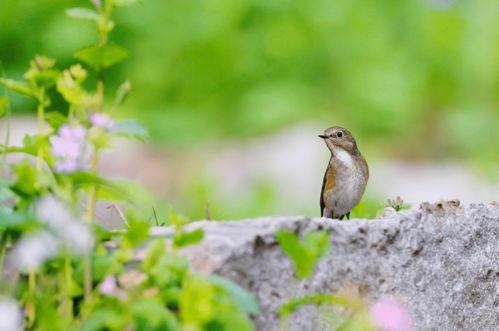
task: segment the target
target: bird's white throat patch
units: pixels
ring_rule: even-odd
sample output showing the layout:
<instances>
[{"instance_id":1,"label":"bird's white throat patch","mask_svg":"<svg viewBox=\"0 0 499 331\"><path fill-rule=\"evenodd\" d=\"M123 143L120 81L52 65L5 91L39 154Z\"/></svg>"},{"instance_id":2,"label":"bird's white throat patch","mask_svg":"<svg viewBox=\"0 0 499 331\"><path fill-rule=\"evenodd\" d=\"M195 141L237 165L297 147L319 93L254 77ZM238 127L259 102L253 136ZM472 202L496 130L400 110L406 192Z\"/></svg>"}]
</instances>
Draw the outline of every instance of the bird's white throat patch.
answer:
<instances>
[{"instance_id":1,"label":"bird's white throat patch","mask_svg":"<svg viewBox=\"0 0 499 331\"><path fill-rule=\"evenodd\" d=\"M340 148L336 148L334 151L334 156L339 160L346 166L349 168L353 166L354 166L354 162L352 156L346 151Z\"/></svg>"}]
</instances>

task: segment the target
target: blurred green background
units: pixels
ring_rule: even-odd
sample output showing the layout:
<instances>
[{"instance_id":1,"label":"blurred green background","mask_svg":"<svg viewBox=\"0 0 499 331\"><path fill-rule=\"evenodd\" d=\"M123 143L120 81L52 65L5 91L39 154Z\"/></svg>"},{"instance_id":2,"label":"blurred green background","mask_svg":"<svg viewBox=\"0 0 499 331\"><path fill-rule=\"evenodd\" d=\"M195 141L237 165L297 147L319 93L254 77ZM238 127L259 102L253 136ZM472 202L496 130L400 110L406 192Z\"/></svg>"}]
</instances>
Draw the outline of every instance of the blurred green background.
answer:
<instances>
[{"instance_id":1,"label":"blurred green background","mask_svg":"<svg viewBox=\"0 0 499 331\"><path fill-rule=\"evenodd\" d=\"M176 151L185 151L205 143L258 137L301 122L340 123L355 132L364 149L377 158L394 158L415 161L464 160L487 176L497 177L499 155L499 2L495 0L456 1L448 0L315 0L145 0L140 5L116 10L116 28L111 35L112 39L129 50L129 59L106 73L108 97L124 79L131 79L134 89L120 117L137 117L151 132L151 143L165 145ZM0 5L0 57L7 77L20 78L34 54L41 53L58 59L58 66L64 67L74 62L73 51L95 41L96 35L91 23L76 21L63 14L65 7L90 6L88 1L36 0L1 0ZM264 207L274 189L271 184L258 184L258 198L238 201L247 208L236 208L228 217L265 213L273 208ZM15 97L12 109L29 111L33 108L26 99ZM212 184L195 185L194 192L206 192ZM192 217L200 217L202 208L197 208Z\"/></svg>"}]
</instances>

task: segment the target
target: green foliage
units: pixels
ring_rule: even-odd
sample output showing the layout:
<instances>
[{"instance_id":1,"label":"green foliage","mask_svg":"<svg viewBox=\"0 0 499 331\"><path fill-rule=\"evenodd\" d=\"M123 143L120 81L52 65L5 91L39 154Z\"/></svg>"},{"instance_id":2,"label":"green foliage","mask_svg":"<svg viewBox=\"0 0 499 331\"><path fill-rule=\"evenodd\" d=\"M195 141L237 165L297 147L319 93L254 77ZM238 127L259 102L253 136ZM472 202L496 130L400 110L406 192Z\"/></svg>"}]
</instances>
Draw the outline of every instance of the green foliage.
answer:
<instances>
[{"instance_id":1,"label":"green foliage","mask_svg":"<svg viewBox=\"0 0 499 331\"><path fill-rule=\"evenodd\" d=\"M315 231L305 234L302 240L300 241L294 232L287 230L282 230L277 233L276 237L281 247L285 253L292 261L295 268L297 279L303 279L309 277L312 273L316 264L320 258L328 254L329 250L329 243L328 234L323 231Z\"/></svg>"},{"instance_id":2,"label":"green foliage","mask_svg":"<svg viewBox=\"0 0 499 331\"><path fill-rule=\"evenodd\" d=\"M222 287L229 293L241 310L249 314L255 315L259 314L259 309L258 304L254 296L245 290L235 283L226 278L213 274L208 277L208 280L213 284L218 285Z\"/></svg>"},{"instance_id":3,"label":"green foliage","mask_svg":"<svg viewBox=\"0 0 499 331\"><path fill-rule=\"evenodd\" d=\"M121 47L117 45L111 44L100 46L91 46L83 48L79 50L75 53L75 57L80 60L87 64L96 70L100 70L104 68L107 68L123 60L128 56L128 53Z\"/></svg>"},{"instance_id":4,"label":"green foliage","mask_svg":"<svg viewBox=\"0 0 499 331\"><path fill-rule=\"evenodd\" d=\"M253 330L251 323L242 313L238 311L237 306L232 303L222 301L227 292L223 287L210 284L210 282L199 276L193 276L185 284L179 299L179 307L181 311L181 319L186 327L196 330Z\"/></svg>"},{"instance_id":5,"label":"green foliage","mask_svg":"<svg viewBox=\"0 0 499 331\"><path fill-rule=\"evenodd\" d=\"M29 87L27 83L20 82L9 79L4 78L0 78L0 86L1 86L8 89L20 94L30 97L35 97L35 92Z\"/></svg>"},{"instance_id":6,"label":"green foliage","mask_svg":"<svg viewBox=\"0 0 499 331\"><path fill-rule=\"evenodd\" d=\"M108 42L108 34L114 27L111 15L115 6L129 5L136 1L109 0L94 2L96 9L74 8L66 12L72 17L94 22L99 38L98 43L82 49L76 53L76 58L94 70L87 72L79 62L61 70L56 68L54 59L36 55L22 81L0 78L0 86L36 101L38 121L38 134L26 136L21 146L0 146L0 154L21 153L36 158L36 164L27 159L12 166L11 179L0 179L0 274L4 274L4 256L17 263L8 265L14 284L10 293L21 304L25 330L77 331L166 330L254 330L248 315L259 312L255 298L237 285L221 277L210 278L193 273L187 259L176 252L180 248L200 242L205 235L201 228L188 232L183 228L189 220L170 209L169 221L175 228L175 234L169 238L150 240L150 224L133 205L142 203L145 196L137 184L100 177L97 172L100 152L117 136L145 140L147 132L139 123L131 120L115 121L108 115L122 105L132 88L128 79L118 87L111 110L104 102L104 71L125 58L127 53L123 48ZM127 208L126 217L122 215L125 230L108 231L94 224L96 200L121 201ZM10 102L6 97L0 97L0 117L6 113ZM142 264L137 261L136 253L142 249L146 250ZM53 98L63 110L50 109ZM87 223L82 221L84 212Z\"/></svg>"},{"instance_id":7,"label":"green foliage","mask_svg":"<svg viewBox=\"0 0 499 331\"><path fill-rule=\"evenodd\" d=\"M175 248L180 248L185 246L194 244L200 242L204 237L204 231L201 229L197 229L190 232L188 232L178 231L173 238L173 244Z\"/></svg>"},{"instance_id":8,"label":"green foliage","mask_svg":"<svg viewBox=\"0 0 499 331\"><path fill-rule=\"evenodd\" d=\"M280 1L272 4L259 0L241 1L223 0L211 2L202 1L149 0L132 7L122 7L114 18L117 26L112 32L115 40L134 55L127 65L126 72L139 89L130 99L126 112L140 118L151 130L151 136L158 142L191 146L197 142L228 137L255 135L304 120L343 124L356 133L363 146L377 156L399 156L411 158L447 159L452 157L495 167L499 158L495 142L499 140L494 124L499 121L497 92L499 84L494 75L498 70L499 41L495 33L499 28L499 4L496 0L454 1L443 4L439 1L385 0L375 1ZM58 57L60 63L67 65L73 61L70 50L93 43L92 19L74 24L74 20L61 18L59 14L68 4L62 0L3 0L0 9L2 47L0 57L12 76L20 78L24 64L31 58L35 48ZM108 77L108 91L112 91L125 79L125 69L116 65ZM91 18L108 8L101 6L75 15ZM28 101L14 97L13 107L25 110L31 108ZM137 2L133 0L106 1L115 6ZM110 23L107 17L102 24Z\"/></svg>"},{"instance_id":9,"label":"green foliage","mask_svg":"<svg viewBox=\"0 0 499 331\"><path fill-rule=\"evenodd\" d=\"M124 237L125 243L132 247L136 247L143 243L149 236L149 223L139 219L132 218L127 221L129 226Z\"/></svg>"}]
</instances>

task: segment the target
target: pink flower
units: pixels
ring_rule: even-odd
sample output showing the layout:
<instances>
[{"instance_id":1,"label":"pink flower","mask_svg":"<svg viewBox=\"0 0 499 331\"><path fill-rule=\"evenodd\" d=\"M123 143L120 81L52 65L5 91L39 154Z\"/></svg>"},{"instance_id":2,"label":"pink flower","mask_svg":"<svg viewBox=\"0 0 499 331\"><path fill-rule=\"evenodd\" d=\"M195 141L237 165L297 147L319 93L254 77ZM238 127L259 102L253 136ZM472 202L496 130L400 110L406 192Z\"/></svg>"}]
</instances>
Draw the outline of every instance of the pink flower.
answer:
<instances>
[{"instance_id":1,"label":"pink flower","mask_svg":"<svg viewBox=\"0 0 499 331\"><path fill-rule=\"evenodd\" d=\"M86 138L86 130L81 126L77 126L73 127L69 125L64 125L59 128L58 135L50 137L51 149L52 155L57 159L54 168L55 171L61 173L69 173L74 172L81 168L82 168L82 161L85 157L86 145L85 136Z\"/></svg>"},{"instance_id":2,"label":"pink flower","mask_svg":"<svg viewBox=\"0 0 499 331\"><path fill-rule=\"evenodd\" d=\"M103 113L93 113L90 117L90 122L93 126L106 130L110 131L114 129L115 125L115 122L107 115Z\"/></svg>"},{"instance_id":3,"label":"pink flower","mask_svg":"<svg viewBox=\"0 0 499 331\"><path fill-rule=\"evenodd\" d=\"M74 140L80 140L84 138L86 133L84 127L80 126L73 127L69 125L64 125L59 128L58 135L62 138Z\"/></svg>"},{"instance_id":4,"label":"pink flower","mask_svg":"<svg viewBox=\"0 0 499 331\"><path fill-rule=\"evenodd\" d=\"M78 170L79 168L79 164L74 160L62 160L57 162L54 166L54 170L59 173L72 173Z\"/></svg>"},{"instance_id":5,"label":"pink flower","mask_svg":"<svg viewBox=\"0 0 499 331\"><path fill-rule=\"evenodd\" d=\"M73 158L71 159L77 158L80 154L80 142L72 140L58 136L50 136L51 148L52 154L57 157L66 158Z\"/></svg>"},{"instance_id":6,"label":"pink flower","mask_svg":"<svg viewBox=\"0 0 499 331\"><path fill-rule=\"evenodd\" d=\"M100 8L101 6L101 0L91 0L91 1L96 8Z\"/></svg>"},{"instance_id":7,"label":"pink flower","mask_svg":"<svg viewBox=\"0 0 499 331\"><path fill-rule=\"evenodd\" d=\"M104 295L117 297L119 299L123 301L127 301L128 297L127 293L117 285L116 277L112 276L107 276L100 285L99 287L99 291Z\"/></svg>"},{"instance_id":8,"label":"pink flower","mask_svg":"<svg viewBox=\"0 0 499 331\"><path fill-rule=\"evenodd\" d=\"M407 309L398 301L392 298L381 298L370 308L370 317L373 324L383 331L410 331L414 329L414 322L413 318Z\"/></svg>"},{"instance_id":9,"label":"pink flower","mask_svg":"<svg viewBox=\"0 0 499 331\"><path fill-rule=\"evenodd\" d=\"M104 295L114 295L115 290L117 289L117 285L116 278L113 276L107 276L100 285L99 287L99 291Z\"/></svg>"}]
</instances>

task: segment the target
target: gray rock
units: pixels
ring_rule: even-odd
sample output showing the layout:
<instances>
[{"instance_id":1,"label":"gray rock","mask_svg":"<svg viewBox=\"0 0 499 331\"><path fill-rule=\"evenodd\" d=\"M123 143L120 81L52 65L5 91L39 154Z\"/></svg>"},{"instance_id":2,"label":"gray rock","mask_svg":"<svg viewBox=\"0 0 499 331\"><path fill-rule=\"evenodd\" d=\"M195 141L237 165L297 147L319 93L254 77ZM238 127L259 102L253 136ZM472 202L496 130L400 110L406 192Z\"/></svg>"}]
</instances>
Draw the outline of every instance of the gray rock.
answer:
<instances>
[{"instance_id":1,"label":"gray rock","mask_svg":"<svg viewBox=\"0 0 499 331\"><path fill-rule=\"evenodd\" d=\"M382 219L342 221L301 217L278 217L253 219L234 222L214 222L202 221L191 224L191 228L202 227L206 233L205 240L200 244L185 249L183 253L191 258L194 266L199 272L220 274L231 279L257 296L262 313L255 318L257 329L264 331L278 330L279 324L277 309L290 298L315 293L334 293L353 285L369 301L386 295L393 296L405 303L414 316L417 330L499 330L499 204L477 205L461 208L456 201L442 204L422 204L421 209L398 212L388 211ZM323 229L330 234L331 253L319 262L313 275L308 279L299 283L294 280L292 264L281 250L275 239L276 232L284 227L301 234L311 230ZM294 313L289 324L291 330L332 330L321 323L316 307L304 307ZM163 228L157 228L152 231L159 235L171 230Z\"/></svg>"}]
</instances>

